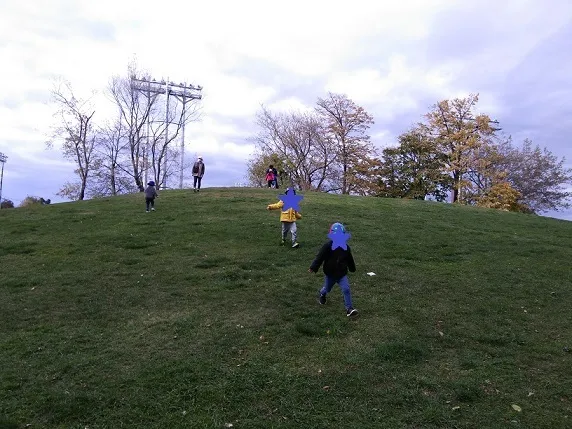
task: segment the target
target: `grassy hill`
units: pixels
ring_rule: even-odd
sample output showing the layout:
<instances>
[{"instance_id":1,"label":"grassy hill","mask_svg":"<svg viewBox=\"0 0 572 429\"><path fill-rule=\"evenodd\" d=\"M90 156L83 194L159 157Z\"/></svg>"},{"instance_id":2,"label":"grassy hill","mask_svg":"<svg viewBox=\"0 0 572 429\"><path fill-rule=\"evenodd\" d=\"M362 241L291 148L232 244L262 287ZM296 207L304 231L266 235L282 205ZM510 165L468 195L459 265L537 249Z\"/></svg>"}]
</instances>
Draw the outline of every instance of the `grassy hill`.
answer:
<instances>
[{"instance_id":1,"label":"grassy hill","mask_svg":"<svg viewBox=\"0 0 572 429\"><path fill-rule=\"evenodd\" d=\"M205 189L199 195L188 191L162 192L155 212L145 214L143 196L137 195L0 212L0 427L63 428L227 428L389 428L563 428L572 426L572 351L572 230L572 223L553 219L428 202L352 197L307 193L300 206L304 218L298 223L301 248L279 247L279 213L265 211L266 204L276 201L276 189ZM358 270L350 276L354 305L361 313L354 321L346 318L341 294L337 285L325 306L318 306L315 295L324 278L306 271L334 221L344 222L352 234L351 244Z\"/></svg>"}]
</instances>

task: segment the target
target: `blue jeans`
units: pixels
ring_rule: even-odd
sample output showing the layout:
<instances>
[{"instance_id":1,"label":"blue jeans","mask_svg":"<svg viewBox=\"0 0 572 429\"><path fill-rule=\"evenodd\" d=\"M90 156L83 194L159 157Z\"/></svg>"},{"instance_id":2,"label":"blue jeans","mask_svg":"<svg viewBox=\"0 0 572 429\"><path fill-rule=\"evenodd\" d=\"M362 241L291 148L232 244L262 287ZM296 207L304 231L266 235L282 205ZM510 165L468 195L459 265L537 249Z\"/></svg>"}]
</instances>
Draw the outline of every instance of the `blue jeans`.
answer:
<instances>
[{"instance_id":1,"label":"blue jeans","mask_svg":"<svg viewBox=\"0 0 572 429\"><path fill-rule=\"evenodd\" d=\"M344 302L346 309L352 308L351 294L350 289L349 281L347 275L338 280L332 277L326 276L325 278L324 285L320 291L321 294L324 295L328 294L336 283L340 285L344 298Z\"/></svg>"}]
</instances>

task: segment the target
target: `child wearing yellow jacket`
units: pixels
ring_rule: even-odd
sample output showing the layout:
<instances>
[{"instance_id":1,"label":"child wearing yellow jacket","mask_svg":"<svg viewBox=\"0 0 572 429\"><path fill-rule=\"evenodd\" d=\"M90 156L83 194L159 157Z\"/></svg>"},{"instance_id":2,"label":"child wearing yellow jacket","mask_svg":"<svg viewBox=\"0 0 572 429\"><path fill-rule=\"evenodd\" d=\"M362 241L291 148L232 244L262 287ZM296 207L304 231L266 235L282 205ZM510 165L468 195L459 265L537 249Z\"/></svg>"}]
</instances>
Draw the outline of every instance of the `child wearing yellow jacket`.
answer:
<instances>
[{"instance_id":1,"label":"child wearing yellow jacket","mask_svg":"<svg viewBox=\"0 0 572 429\"><path fill-rule=\"evenodd\" d=\"M281 212L280 220L282 225L282 236L281 245L284 245L288 232L290 232L292 241L292 248L298 248L299 244L297 241L297 231L296 220L302 218L302 215L291 207L287 210ZM277 203L268 205L266 210L275 210L280 209L284 206L284 202L281 200ZM288 188L285 193L292 192L296 195L295 189Z\"/></svg>"}]
</instances>

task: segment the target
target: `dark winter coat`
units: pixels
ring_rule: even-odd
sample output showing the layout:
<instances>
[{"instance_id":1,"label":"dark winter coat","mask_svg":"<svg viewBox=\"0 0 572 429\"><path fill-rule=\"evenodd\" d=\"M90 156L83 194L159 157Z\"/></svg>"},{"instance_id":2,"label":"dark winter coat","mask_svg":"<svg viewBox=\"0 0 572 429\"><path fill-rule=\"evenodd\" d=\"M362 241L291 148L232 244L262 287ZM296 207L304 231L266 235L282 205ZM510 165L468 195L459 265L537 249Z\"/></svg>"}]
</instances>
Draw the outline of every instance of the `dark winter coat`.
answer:
<instances>
[{"instance_id":1,"label":"dark winter coat","mask_svg":"<svg viewBox=\"0 0 572 429\"><path fill-rule=\"evenodd\" d=\"M153 186L147 186L147 187L145 190L145 197L148 198L153 199L157 197L157 193L155 187Z\"/></svg>"},{"instance_id":2,"label":"dark winter coat","mask_svg":"<svg viewBox=\"0 0 572 429\"><path fill-rule=\"evenodd\" d=\"M326 275L335 279L338 280L347 275L348 271L355 272L356 270L354 259L349 244L346 251L340 247L333 250L332 249L333 240L329 240L322 247L310 267L310 271L317 272L319 269L321 264L323 263L323 270Z\"/></svg>"},{"instance_id":3,"label":"dark winter coat","mask_svg":"<svg viewBox=\"0 0 572 429\"><path fill-rule=\"evenodd\" d=\"M198 161L194 163L192 170L192 175L198 177L203 177L203 176L205 172L205 165L202 161Z\"/></svg>"}]
</instances>

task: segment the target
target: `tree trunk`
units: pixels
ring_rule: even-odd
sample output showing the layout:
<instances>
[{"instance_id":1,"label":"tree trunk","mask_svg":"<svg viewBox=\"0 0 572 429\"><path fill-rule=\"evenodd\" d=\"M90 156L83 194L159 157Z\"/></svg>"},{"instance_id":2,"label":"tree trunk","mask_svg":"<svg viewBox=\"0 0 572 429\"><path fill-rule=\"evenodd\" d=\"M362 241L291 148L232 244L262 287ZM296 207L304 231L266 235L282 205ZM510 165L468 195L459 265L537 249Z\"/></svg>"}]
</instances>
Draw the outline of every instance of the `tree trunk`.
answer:
<instances>
[{"instance_id":1,"label":"tree trunk","mask_svg":"<svg viewBox=\"0 0 572 429\"><path fill-rule=\"evenodd\" d=\"M112 164L111 169L110 179L111 183L111 187L112 195L115 196L117 195L116 180L116 168L114 164Z\"/></svg>"},{"instance_id":2,"label":"tree trunk","mask_svg":"<svg viewBox=\"0 0 572 429\"><path fill-rule=\"evenodd\" d=\"M458 186L453 186L453 203L458 202L460 193L460 171L456 170L453 173L453 182Z\"/></svg>"},{"instance_id":3,"label":"tree trunk","mask_svg":"<svg viewBox=\"0 0 572 429\"><path fill-rule=\"evenodd\" d=\"M85 175L82 175L82 179L81 184L80 191L78 199L79 200L81 201L84 200L85 195L85 191L87 183L87 174L83 174Z\"/></svg>"},{"instance_id":4,"label":"tree trunk","mask_svg":"<svg viewBox=\"0 0 572 429\"><path fill-rule=\"evenodd\" d=\"M347 164L344 160L343 169L343 175L342 182L343 180L342 187L342 194L348 194L347 183Z\"/></svg>"}]
</instances>

